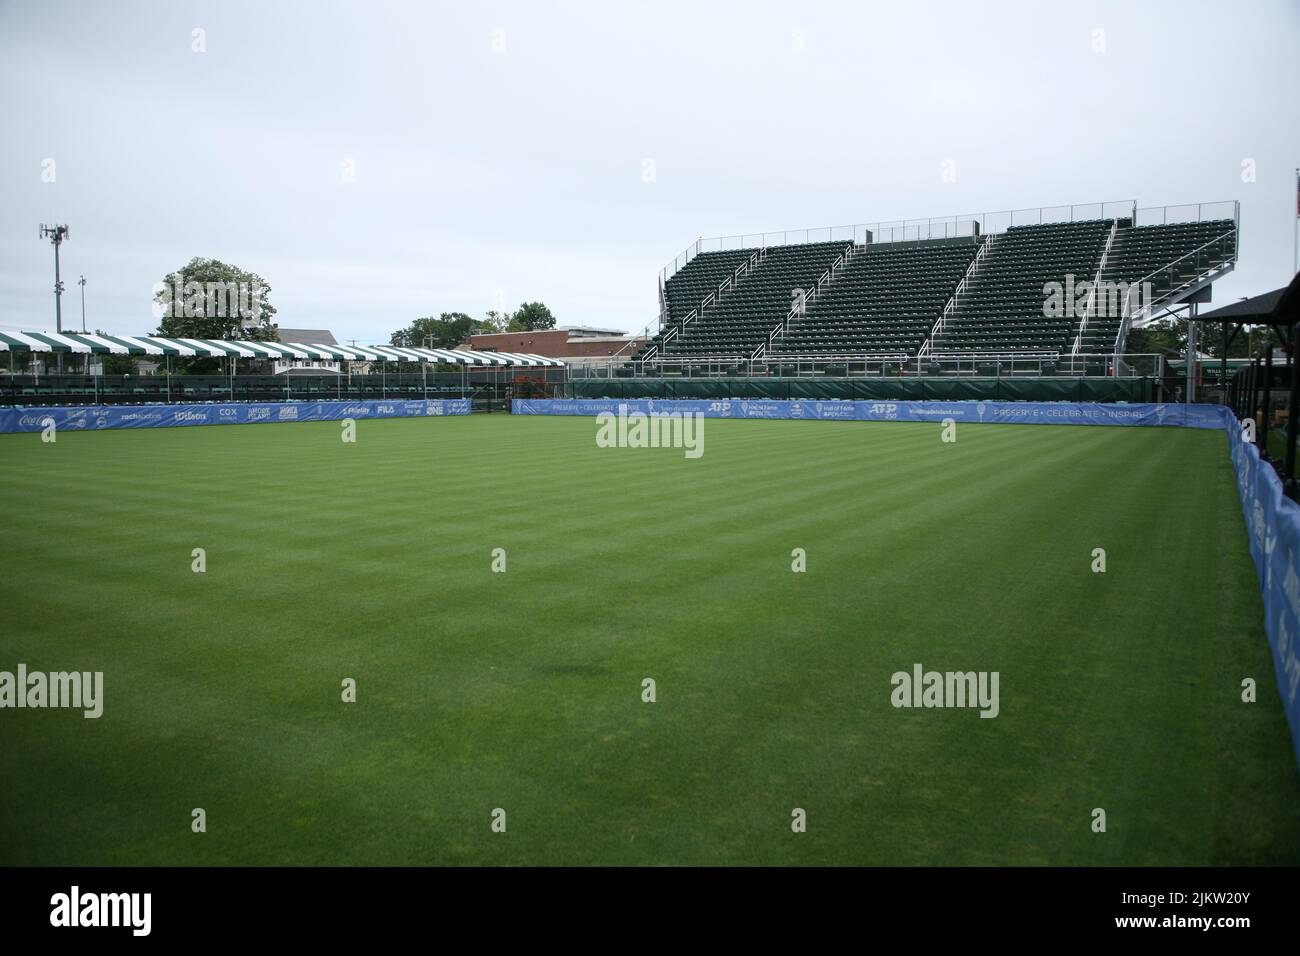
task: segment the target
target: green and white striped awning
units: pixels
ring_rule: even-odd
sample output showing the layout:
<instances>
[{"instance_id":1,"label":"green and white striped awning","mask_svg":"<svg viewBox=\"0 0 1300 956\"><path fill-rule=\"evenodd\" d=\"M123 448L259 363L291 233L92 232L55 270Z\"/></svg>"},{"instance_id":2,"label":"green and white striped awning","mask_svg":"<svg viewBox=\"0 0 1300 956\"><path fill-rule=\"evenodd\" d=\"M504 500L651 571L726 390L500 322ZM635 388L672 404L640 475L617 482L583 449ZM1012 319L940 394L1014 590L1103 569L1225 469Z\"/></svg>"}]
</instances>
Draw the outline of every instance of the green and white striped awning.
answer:
<instances>
[{"instance_id":1,"label":"green and white striped awning","mask_svg":"<svg viewBox=\"0 0 1300 956\"><path fill-rule=\"evenodd\" d=\"M533 366L558 367L564 364L559 360L531 354L384 346L347 346L235 340L206 340L152 336L129 336L104 334L0 331L0 351L88 354L122 354L145 356L269 358L274 359L421 362L481 366Z\"/></svg>"}]
</instances>

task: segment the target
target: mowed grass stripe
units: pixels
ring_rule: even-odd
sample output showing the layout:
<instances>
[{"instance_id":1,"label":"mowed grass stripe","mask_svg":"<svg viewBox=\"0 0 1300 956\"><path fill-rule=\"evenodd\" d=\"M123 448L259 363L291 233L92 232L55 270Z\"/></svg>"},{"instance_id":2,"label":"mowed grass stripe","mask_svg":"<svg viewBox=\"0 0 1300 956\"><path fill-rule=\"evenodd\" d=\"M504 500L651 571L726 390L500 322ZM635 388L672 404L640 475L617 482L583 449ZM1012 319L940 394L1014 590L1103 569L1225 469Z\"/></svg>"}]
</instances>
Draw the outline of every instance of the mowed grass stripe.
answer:
<instances>
[{"instance_id":1,"label":"mowed grass stripe","mask_svg":"<svg viewBox=\"0 0 1300 956\"><path fill-rule=\"evenodd\" d=\"M5 487L37 502L51 490L95 509L13 509L16 535L35 539L31 553L0 577L26 659L97 660L108 673L111 706L99 723L43 712L0 722L0 770L19 782L0 814L13 862L663 863L1295 862L1297 788L1221 435L1170 430L960 425L956 444L940 443L938 424L707 421L704 458L690 462L676 449L597 449L592 419L490 418L361 422L356 446L342 444L336 423L76 434L44 448L19 435L0 458ZM1003 716L989 722L968 711L897 711L888 706L889 674L917 660L940 669L993 668L1004 672ZM1254 709L1226 706L1242 669L1267 675ZM187 829L189 807L205 804L216 826L197 844ZM1090 834L1087 813L1102 800L1113 815L1110 834ZM510 809L510 835L493 838L485 823L493 805ZM340 676L358 677L361 703L338 703ZM1091 547L1107 547L1107 575L1087 571ZM789 810L809 809L809 833L789 833ZM490 548L507 548L510 572L490 574ZM790 548L808 549L809 573L790 574ZM209 573L191 574L189 551L208 547ZM642 677L659 680L659 704L639 702ZM55 612L17 594L54 594ZM1189 636L1187 614L1208 622Z\"/></svg>"}]
</instances>

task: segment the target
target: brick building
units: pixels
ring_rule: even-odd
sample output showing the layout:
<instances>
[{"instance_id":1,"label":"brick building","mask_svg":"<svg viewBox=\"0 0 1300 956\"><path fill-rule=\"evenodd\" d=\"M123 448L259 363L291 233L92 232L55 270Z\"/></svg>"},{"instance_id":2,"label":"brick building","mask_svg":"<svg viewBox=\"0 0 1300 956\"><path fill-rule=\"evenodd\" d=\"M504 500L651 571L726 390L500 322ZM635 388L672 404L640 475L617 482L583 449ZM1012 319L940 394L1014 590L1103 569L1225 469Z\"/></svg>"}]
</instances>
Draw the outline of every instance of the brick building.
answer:
<instances>
[{"instance_id":1,"label":"brick building","mask_svg":"<svg viewBox=\"0 0 1300 956\"><path fill-rule=\"evenodd\" d=\"M643 336L633 336L623 331L579 326L565 326L551 330L479 334L471 335L468 342L459 347L479 351L492 351L534 354L566 361L573 361L606 358L620 352L626 356L645 340Z\"/></svg>"}]
</instances>

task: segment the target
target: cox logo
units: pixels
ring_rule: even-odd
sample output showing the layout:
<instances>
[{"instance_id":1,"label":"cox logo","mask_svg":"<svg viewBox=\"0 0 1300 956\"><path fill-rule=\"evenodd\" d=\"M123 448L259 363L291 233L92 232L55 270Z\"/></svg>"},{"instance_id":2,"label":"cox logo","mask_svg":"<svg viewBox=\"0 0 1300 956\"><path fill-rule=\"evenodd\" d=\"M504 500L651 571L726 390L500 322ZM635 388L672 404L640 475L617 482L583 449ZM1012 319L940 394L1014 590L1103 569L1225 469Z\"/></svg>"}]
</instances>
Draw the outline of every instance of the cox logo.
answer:
<instances>
[{"instance_id":1,"label":"cox logo","mask_svg":"<svg viewBox=\"0 0 1300 956\"><path fill-rule=\"evenodd\" d=\"M237 411L232 408L222 408L219 412L220 417L227 418L231 418L236 417Z\"/></svg>"}]
</instances>

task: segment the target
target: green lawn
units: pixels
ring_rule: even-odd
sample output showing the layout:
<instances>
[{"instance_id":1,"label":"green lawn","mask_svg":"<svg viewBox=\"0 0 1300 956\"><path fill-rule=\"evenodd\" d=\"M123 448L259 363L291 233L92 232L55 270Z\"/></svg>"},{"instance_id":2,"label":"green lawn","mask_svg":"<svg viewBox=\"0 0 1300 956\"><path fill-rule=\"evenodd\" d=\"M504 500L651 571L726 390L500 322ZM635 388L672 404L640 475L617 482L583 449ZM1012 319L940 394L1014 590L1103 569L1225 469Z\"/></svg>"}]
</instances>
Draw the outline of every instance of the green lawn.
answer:
<instances>
[{"instance_id":1,"label":"green lawn","mask_svg":"<svg viewBox=\"0 0 1300 956\"><path fill-rule=\"evenodd\" d=\"M1279 700L1224 436L1200 430L961 424L956 444L941 443L938 424L707 421L704 457L688 461L678 449L598 449L593 419L490 416L360 422L356 445L341 443L338 423L187 428L0 437L4 526L0 670L103 670L106 702L98 721L67 710L0 710L0 864L1300 864L1300 777ZM920 662L926 669L999 671L1001 715L981 720L974 710L892 708L890 675ZM1241 678L1258 681L1259 702L1240 702ZM208 833L190 832L193 807L207 810ZM491 573L491 549L506 548L508 572ZM340 702L343 678L357 680L358 703ZM807 810L807 833L791 833L791 809ZM206 548L207 573L191 572L191 549ZM807 573L791 573L791 549L806 549ZM1107 810L1107 833L1090 831L1094 807ZM495 807L508 811L506 834L489 829ZM1096 547L1107 550L1107 573L1089 571ZM644 677L657 681L657 703L641 702Z\"/></svg>"}]
</instances>

